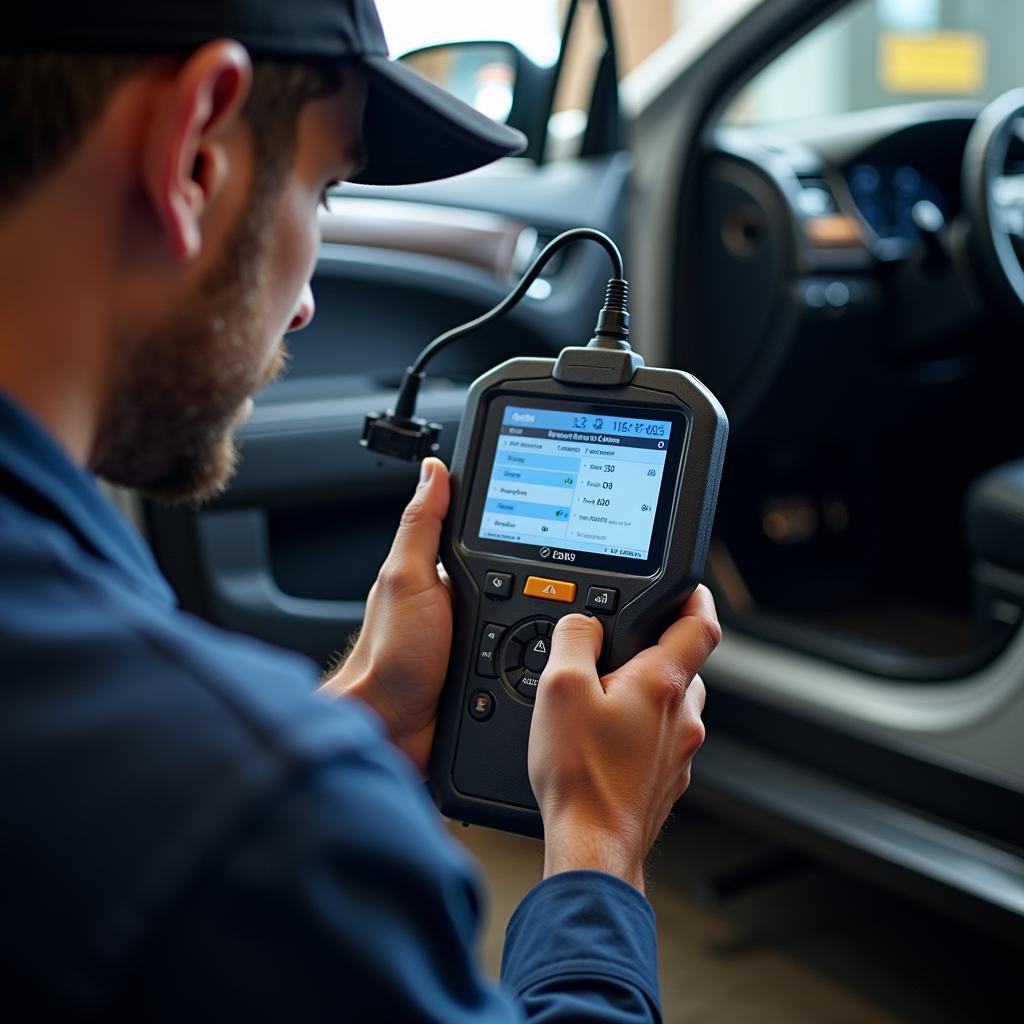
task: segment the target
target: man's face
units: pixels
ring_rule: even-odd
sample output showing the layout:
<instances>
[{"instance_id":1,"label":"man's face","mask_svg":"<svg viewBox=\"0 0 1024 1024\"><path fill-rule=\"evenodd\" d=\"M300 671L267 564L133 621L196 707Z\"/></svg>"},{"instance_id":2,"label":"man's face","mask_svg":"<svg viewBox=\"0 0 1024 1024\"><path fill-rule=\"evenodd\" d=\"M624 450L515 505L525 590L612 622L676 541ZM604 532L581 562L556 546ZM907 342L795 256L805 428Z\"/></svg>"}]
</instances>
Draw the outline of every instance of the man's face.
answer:
<instances>
[{"instance_id":1,"label":"man's face","mask_svg":"<svg viewBox=\"0 0 1024 1024\"><path fill-rule=\"evenodd\" d=\"M233 435L251 408L249 396L278 376L286 361L284 333L304 327L314 315L310 281L319 241L317 211L326 185L353 175L360 161L362 120L365 103L365 82L349 73L342 93L308 102L299 119L293 163L281 184L271 191L260 187L259 174L232 232L185 308L170 313L154 329L120 338L117 352L125 354L119 363L92 460L92 470L106 479L168 501L200 501L222 490L232 475L238 458Z\"/></svg>"}]
</instances>

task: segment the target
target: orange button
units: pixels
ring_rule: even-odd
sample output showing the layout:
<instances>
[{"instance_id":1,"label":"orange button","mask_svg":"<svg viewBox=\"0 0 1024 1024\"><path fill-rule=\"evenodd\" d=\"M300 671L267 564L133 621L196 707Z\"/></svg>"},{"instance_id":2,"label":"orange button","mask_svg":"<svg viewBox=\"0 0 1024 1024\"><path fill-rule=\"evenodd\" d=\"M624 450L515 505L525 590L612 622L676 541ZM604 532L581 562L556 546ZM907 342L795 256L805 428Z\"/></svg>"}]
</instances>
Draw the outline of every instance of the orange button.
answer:
<instances>
[{"instance_id":1,"label":"orange button","mask_svg":"<svg viewBox=\"0 0 1024 1024\"><path fill-rule=\"evenodd\" d=\"M523 593L527 596L565 603L572 603L575 598L578 586L574 583L530 576L526 581Z\"/></svg>"}]
</instances>

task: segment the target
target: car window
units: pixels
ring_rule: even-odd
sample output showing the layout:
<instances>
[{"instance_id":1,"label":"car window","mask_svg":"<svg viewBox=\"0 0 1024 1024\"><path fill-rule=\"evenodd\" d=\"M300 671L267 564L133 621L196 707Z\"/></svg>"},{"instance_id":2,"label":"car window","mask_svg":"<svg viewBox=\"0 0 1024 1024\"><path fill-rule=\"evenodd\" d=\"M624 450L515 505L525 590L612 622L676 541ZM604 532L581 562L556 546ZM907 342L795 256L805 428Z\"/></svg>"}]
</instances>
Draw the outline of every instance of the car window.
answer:
<instances>
[{"instance_id":1,"label":"car window","mask_svg":"<svg viewBox=\"0 0 1024 1024\"><path fill-rule=\"evenodd\" d=\"M536 65L549 68L558 60L566 6L564 0L444 0L424 6L421 0L376 0L392 56L406 58L416 70L490 116L503 121L511 111L512 95L509 61L502 51L491 55L484 50L419 54L413 52L443 43L497 41L511 43ZM581 19L586 37L581 48L578 32L569 53L567 73L562 77L549 127L549 159L576 156L586 125L585 110L593 77L592 60L587 61L585 53L595 48L587 45L599 31L596 13L588 6Z\"/></svg>"},{"instance_id":2,"label":"car window","mask_svg":"<svg viewBox=\"0 0 1024 1024\"><path fill-rule=\"evenodd\" d=\"M560 3L556 0L447 0L437 3L424 4L421 0L375 0L392 55L398 57L417 49L437 44L470 40L500 40L513 43L535 63L548 67L557 60L560 38Z\"/></svg>"},{"instance_id":3,"label":"car window","mask_svg":"<svg viewBox=\"0 0 1024 1024\"><path fill-rule=\"evenodd\" d=\"M862 110L926 99L967 99L987 101L1024 82L1024 64L1020 59L1019 40L1024 37L1024 4L1013 0L860 0L847 6L812 31L754 78L733 102L726 116L727 123L759 124Z\"/></svg>"},{"instance_id":4,"label":"car window","mask_svg":"<svg viewBox=\"0 0 1024 1024\"><path fill-rule=\"evenodd\" d=\"M433 0L428 4L420 0L376 0L392 55L398 57L413 50L442 43L470 40L501 40L514 43L535 63L546 67L556 62L568 0ZM709 17L709 0L611 0L620 72L626 76L672 37L688 30L693 23ZM579 31L595 45L599 43L600 25L595 3L582 3L578 14ZM715 9L724 12L749 6L757 0L714 0Z\"/></svg>"}]
</instances>

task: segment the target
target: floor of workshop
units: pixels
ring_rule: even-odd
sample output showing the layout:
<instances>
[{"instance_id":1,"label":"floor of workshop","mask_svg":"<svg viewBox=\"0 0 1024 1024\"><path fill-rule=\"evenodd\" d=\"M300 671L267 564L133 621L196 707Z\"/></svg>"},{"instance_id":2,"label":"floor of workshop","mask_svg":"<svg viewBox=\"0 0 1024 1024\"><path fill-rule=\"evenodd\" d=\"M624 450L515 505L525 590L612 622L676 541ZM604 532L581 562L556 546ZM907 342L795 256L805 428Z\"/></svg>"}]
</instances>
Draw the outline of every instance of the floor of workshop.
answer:
<instances>
[{"instance_id":1,"label":"floor of workshop","mask_svg":"<svg viewBox=\"0 0 1024 1024\"><path fill-rule=\"evenodd\" d=\"M945 1022L1004 1020L1020 1011L1022 951L869 884L819 864L795 860L762 839L684 805L662 837L650 863L649 895L658 918L661 982L666 1024L754 1021L765 1024L817 1021L882 1024L898 1021ZM471 850L483 867L490 902L482 953L488 972L497 977L504 928L518 901L541 876L541 848L539 842L483 829L452 826L453 834ZM773 862L783 865L777 872L719 902L708 902L706 881L714 875Z\"/></svg>"}]
</instances>

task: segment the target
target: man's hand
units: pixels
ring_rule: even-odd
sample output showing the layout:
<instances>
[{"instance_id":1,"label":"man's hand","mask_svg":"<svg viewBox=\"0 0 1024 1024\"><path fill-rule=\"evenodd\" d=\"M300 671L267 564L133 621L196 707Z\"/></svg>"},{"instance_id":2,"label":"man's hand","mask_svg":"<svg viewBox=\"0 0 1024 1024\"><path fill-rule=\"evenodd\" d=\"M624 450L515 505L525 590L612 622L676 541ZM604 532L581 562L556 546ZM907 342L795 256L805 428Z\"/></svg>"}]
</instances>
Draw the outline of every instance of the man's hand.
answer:
<instances>
[{"instance_id":1,"label":"man's hand","mask_svg":"<svg viewBox=\"0 0 1024 1024\"><path fill-rule=\"evenodd\" d=\"M442 523L448 509L450 495L448 473L443 463L433 458L423 461L420 484L404 512L394 544L369 595L363 629L345 663L324 684L322 691L331 696L357 697L374 709L384 720L392 738L421 772L425 772L434 733L437 703L445 677L452 637L452 607L447 581L437 563Z\"/></svg>"},{"instance_id":2,"label":"man's hand","mask_svg":"<svg viewBox=\"0 0 1024 1024\"><path fill-rule=\"evenodd\" d=\"M573 614L562 619L554 631L551 656L538 687L529 743L529 774L545 826L545 876L566 870L589 868L613 873L643 890L643 862L671 809L689 784L691 761L705 739L701 716L706 693L698 671L719 642L721 633L710 592L701 585L686 603L678 620L663 634L657 645L642 652L618 670L600 678L595 666L601 648L602 628L597 620Z\"/></svg>"}]
</instances>

